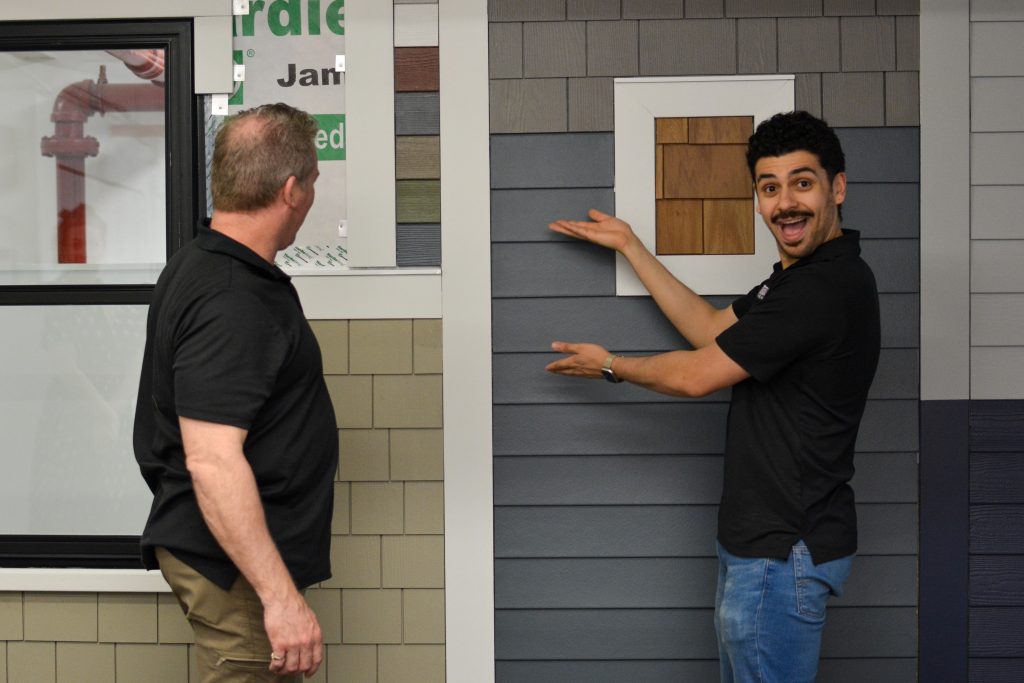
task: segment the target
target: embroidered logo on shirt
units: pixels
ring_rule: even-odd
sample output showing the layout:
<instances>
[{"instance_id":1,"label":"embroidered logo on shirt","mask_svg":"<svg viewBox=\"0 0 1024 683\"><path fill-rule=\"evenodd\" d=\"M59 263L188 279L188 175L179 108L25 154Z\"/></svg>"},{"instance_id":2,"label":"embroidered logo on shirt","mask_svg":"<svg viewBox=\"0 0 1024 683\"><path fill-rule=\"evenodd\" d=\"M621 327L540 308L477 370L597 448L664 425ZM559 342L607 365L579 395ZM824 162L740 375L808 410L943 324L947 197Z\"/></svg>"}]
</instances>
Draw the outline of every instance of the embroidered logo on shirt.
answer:
<instances>
[{"instance_id":1,"label":"embroidered logo on shirt","mask_svg":"<svg viewBox=\"0 0 1024 683\"><path fill-rule=\"evenodd\" d=\"M758 301L763 301L767 294L769 290L768 284L764 284L757 293L756 297Z\"/></svg>"}]
</instances>

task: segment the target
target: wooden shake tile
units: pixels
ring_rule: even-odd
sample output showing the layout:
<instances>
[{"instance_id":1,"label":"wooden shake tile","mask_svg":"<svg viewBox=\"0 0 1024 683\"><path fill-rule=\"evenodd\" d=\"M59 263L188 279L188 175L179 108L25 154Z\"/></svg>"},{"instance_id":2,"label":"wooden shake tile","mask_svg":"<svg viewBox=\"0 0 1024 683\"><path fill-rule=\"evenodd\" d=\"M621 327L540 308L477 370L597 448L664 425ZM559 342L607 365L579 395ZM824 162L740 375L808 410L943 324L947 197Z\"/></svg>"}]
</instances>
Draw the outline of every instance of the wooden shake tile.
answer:
<instances>
[{"instance_id":1,"label":"wooden shake tile","mask_svg":"<svg viewBox=\"0 0 1024 683\"><path fill-rule=\"evenodd\" d=\"M673 254L701 254L703 249L702 206L701 200L675 200L663 199L656 202L656 253L668 255Z\"/></svg>"},{"instance_id":2,"label":"wooden shake tile","mask_svg":"<svg viewBox=\"0 0 1024 683\"><path fill-rule=\"evenodd\" d=\"M746 144L753 130L753 118L749 116L737 116L735 117L695 117L689 119L689 143L694 144Z\"/></svg>"},{"instance_id":3,"label":"wooden shake tile","mask_svg":"<svg viewBox=\"0 0 1024 683\"><path fill-rule=\"evenodd\" d=\"M754 242L753 199L744 200L707 200L703 202L703 254L754 254Z\"/></svg>"},{"instance_id":4,"label":"wooden shake tile","mask_svg":"<svg viewBox=\"0 0 1024 683\"><path fill-rule=\"evenodd\" d=\"M688 118L655 118L656 126L656 144L677 143L684 143L688 142Z\"/></svg>"},{"instance_id":5,"label":"wooden shake tile","mask_svg":"<svg viewBox=\"0 0 1024 683\"><path fill-rule=\"evenodd\" d=\"M673 144L664 146L664 198L669 199L735 199L746 198L751 195L751 183L745 160L745 145L683 145Z\"/></svg>"}]
</instances>

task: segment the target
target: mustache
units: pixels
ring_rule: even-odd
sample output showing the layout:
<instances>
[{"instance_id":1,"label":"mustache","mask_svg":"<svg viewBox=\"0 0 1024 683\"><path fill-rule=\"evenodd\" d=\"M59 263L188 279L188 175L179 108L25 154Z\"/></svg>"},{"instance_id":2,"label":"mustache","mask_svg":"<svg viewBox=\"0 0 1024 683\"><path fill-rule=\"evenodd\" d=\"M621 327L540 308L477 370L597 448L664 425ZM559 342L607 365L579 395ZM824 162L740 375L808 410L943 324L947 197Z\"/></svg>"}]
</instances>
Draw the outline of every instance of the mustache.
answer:
<instances>
[{"instance_id":1,"label":"mustache","mask_svg":"<svg viewBox=\"0 0 1024 683\"><path fill-rule=\"evenodd\" d=\"M808 218L813 217L813 212L802 210L791 210L787 211L782 211L777 213L772 216L772 222L777 222L783 220L791 219Z\"/></svg>"}]
</instances>

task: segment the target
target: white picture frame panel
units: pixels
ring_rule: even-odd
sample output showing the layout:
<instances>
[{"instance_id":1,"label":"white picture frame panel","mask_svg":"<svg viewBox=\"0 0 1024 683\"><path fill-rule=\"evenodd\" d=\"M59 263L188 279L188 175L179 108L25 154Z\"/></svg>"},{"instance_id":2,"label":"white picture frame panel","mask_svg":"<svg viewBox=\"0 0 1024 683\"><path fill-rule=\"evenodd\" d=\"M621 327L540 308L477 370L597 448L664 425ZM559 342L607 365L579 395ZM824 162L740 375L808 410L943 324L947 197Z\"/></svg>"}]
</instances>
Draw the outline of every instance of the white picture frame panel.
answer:
<instances>
[{"instance_id":1,"label":"white picture frame panel","mask_svg":"<svg viewBox=\"0 0 1024 683\"><path fill-rule=\"evenodd\" d=\"M794 109L794 75L743 75L738 76L692 77L616 78L614 84L615 148L615 198L617 215L631 224L634 231L652 253L656 253L655 152L655 118L753 116L755 125L777 113ZM700 295L741 295L769 275L778 255L774 238L755 211L755 253L746 255L661 255L656 257L678 278ZM642 296L648 293L623 257L616 255L616 295L621 296Z\"/></svg>"}]
</instances>

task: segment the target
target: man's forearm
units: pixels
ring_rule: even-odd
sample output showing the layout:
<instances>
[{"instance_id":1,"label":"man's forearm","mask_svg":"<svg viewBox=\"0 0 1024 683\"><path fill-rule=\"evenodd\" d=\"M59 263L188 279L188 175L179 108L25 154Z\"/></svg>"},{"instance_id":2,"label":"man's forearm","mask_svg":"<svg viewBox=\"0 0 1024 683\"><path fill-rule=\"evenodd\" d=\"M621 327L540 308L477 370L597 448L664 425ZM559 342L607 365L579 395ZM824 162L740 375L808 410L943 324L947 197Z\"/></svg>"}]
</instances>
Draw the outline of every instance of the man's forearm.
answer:
<instances>
[{"instance_id":1,"label":"man's forearm","mask_svg":"<svg viewBox=\"0 0 1024 683\"><path fill-rule=\"evenodd\" d=\"M621 251L662 312L679 332L696 348L702 348L712 341L723 331L736 321L731 308L717 309L675 277L638 239L634 237Z\"/></svg>"}]
</instances>

